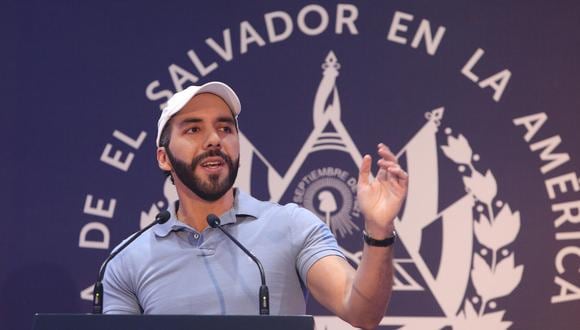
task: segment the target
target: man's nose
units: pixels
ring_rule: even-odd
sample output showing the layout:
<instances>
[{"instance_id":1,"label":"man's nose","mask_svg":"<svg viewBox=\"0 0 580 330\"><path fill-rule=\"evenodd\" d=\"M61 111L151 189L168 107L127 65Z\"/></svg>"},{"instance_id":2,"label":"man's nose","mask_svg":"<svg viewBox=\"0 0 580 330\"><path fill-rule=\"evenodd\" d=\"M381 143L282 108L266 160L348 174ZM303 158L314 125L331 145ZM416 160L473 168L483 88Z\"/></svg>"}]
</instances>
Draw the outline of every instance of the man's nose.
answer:
<instances>
[{"instance_id":1,"label":"man's nose","mask_svg":"<svg viewBox=\"0 0 580 330\"><path fill-rule=\"evenodd\" d=\"M216 148L221 148L221 139L217 131L218 130L211 130L206 138L205 148L209 149Z\"/></svg>"}]
</instances>

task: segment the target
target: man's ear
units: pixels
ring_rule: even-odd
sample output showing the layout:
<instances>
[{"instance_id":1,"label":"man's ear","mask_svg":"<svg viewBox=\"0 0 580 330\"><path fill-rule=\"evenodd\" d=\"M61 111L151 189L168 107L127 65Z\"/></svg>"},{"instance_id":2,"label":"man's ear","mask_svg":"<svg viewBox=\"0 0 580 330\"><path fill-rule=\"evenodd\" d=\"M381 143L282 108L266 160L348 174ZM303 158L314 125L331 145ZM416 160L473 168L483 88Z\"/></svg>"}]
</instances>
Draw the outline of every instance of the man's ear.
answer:
<instances>
[{"instance_id":1,"label":"man's ear","mask_svg":"<svg viewBox=\"0 0 580 330\"><path fill-rule=\"evenodd\" d=\"M171 162L170 164L169 158L165 149L165 147L158 147L156 153L159 168L164 171L171 171L172 169Z\"/></svg>"}]
</instances>

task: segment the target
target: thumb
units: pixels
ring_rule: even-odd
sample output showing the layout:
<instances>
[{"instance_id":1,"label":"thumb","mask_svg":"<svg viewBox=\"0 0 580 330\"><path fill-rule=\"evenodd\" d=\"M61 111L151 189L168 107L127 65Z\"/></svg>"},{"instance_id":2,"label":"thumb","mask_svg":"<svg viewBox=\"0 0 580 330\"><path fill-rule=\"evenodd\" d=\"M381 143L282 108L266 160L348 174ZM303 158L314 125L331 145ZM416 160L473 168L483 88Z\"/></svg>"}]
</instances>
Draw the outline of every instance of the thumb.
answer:
<instances>
[{"instance_id":1,"label":"thumb","mask_svg":"<svg viewBox=\"0 0 580 330\"><path fill-rule=\"evenodd\" d=\"M368 154L364 156L360 166L359 173L358 184L361 185L368 185L369 183L369 178L370 176L372 157Z\"/></svg>"}]
</instances>

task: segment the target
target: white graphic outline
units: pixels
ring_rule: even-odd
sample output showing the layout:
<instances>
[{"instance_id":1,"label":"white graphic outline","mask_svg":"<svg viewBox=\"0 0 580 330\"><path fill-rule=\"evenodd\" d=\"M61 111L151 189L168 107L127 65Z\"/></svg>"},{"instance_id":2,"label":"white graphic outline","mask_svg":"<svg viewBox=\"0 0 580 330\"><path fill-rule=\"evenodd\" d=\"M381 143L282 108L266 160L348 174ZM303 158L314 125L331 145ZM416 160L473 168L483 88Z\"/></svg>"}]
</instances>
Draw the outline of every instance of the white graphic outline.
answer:
<instances>
[{"instance_id":1,"label":"white graphic outline","mask_svg":"<svg viewBox=\"0 0 580 330\"><path fill-rule=\"evenodd\" d=\"M479 161L479 155L474 155L466 138L461 134L456 137L451 136L451 129L446 129L448 146L440 146L445 156L458 165L463 177L466 193L442 211L438 210L438 148L436 134L443 118L444 108L440 107L425 114L426 122L397 154L397 158L406 157L407 171L411 177L407 199L402 217L395 220L400 239L411 258L395 259L394 265L396 272L394 291L419 291L426 290L405 270L404 265L413 263L445 315L440 317L425 317L419 316L401 317L385 316L379 325L399 326L403 329L439 329L449 325L456 329L507 329L512 323L508 321L501 321L506 311L485 312L497 308L496 299L507 295L515 289L521 280L524 265L515 266L514 255L506 246L514 241L520 229L519 212L512 212L508 204L495 199L497 192L497 184L490 170L484 175L478 172L471 161ZM256 156L268 169L268 190L271 201L279 202L309 154L324 150L347 152L358 167L363 157L340 119L341 107L336 81L340 67L334 52L330 51L322 65L323 73L315 98L313 108L314 128L285 174L281 175L260 151L240 131L240 168L236 186L248 192L252 191L251 179L252 161ZM432 273L420 253L423 229L438 219L442 224L442 250L437 274ZM347 324L334 316L316 316L317 326L324 329L353 329ZM147 225L164 206L164 202L159 202L146 212L141 212L141 227ZM167 203L175 202L177 196L168 178L163 189ZM341 247L346 257L358 265L363 251L350 252ZM479 295L470 299L466 297L470 283ZM474 253L474 236L483 249ZM323 132L327 124L332 124L336 132ZM491 262L487 262L484 256L491 253ZM496 216L493 207L500 209ZM475 309L474 304L479 305L479 310ZM474 220L474 213L480 216Z\"/></svg>"}]
</instances>

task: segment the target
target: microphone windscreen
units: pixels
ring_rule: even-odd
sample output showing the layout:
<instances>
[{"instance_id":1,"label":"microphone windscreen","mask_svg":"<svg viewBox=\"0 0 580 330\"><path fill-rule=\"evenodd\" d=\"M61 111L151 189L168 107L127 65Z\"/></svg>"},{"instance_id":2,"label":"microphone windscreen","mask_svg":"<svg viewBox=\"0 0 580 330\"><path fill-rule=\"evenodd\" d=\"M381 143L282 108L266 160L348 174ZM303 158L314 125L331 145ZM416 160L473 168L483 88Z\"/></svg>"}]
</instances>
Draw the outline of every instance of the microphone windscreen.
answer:
<instances>
[{"instance_id":1,"label":"microphone windscreen","mask_svg":"<svg viewBox=\"0 0 580 330\"><path fill-rule=\"evenodd\" d=\"M170 212L166 210L163 211L161 211L158 215L157 213L156 220L155 220L158 224L162 224L168 221L170 217Z\"/></svg>"},{"instance_id":2,"label":"microphone windscreen","mask_svg":"<svg viewBox=\"0 0 580 330\"><path fill-rule=\"evenodd\" d=\"M209 214L207 217L207 221L209 226L213 228L215 228L219 226L221 222L219 218L214 214Z\"/></svg>"}]
</instances>

